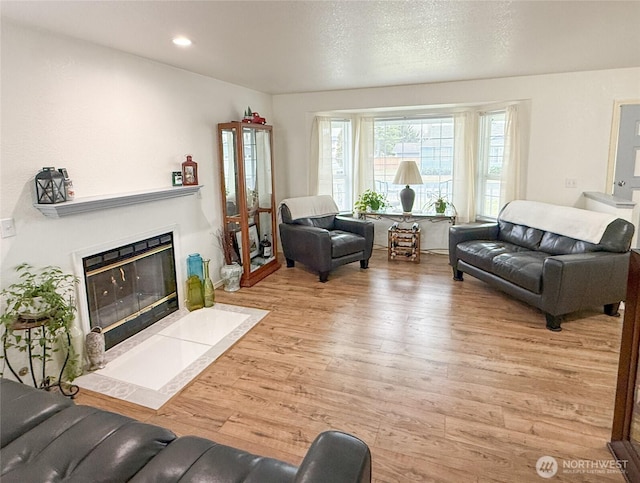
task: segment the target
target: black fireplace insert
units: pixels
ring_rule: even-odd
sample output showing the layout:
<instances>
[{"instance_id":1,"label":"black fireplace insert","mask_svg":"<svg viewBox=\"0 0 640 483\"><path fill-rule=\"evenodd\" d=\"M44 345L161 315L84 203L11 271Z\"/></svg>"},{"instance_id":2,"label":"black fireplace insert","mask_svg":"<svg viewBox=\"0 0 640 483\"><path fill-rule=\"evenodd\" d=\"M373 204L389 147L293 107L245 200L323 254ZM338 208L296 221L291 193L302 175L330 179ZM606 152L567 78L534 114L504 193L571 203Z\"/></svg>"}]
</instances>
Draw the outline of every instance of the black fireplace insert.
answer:
<instances>
[{"instance_id":1,"label":"black fireplace insert","mask_svg":"<svg viewBox=\"0 0 640 483\"><path fill-rule=\"evenodd\" d=\"M83 263L91 328L98 326L103 329L107 349L128 338L178 309L175 263L172 233L166 233L83 258Z\"/></svg>"}]
</instances>

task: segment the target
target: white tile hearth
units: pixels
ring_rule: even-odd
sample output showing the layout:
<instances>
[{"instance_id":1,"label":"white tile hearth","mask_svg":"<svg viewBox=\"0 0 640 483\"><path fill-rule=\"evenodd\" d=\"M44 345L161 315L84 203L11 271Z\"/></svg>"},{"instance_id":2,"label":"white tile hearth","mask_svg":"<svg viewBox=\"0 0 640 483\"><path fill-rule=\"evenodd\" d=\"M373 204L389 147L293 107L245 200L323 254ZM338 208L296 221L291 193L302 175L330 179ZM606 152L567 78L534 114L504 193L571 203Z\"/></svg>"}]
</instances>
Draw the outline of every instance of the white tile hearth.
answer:
<instances>
[{"instance_id":1,"label":"white tile hearth","mask_svg":"<svg viewBox=\"0 0 640 483\"><path fill-rule=\"evenodd\" d=\"M213 307L189 312L183 309L172 314L107 351L105 368L79 377L73 382L80 387L155 409L159 408L259 322L269 311L223 304L217 304Z\"/></svg>"}]
</instances>

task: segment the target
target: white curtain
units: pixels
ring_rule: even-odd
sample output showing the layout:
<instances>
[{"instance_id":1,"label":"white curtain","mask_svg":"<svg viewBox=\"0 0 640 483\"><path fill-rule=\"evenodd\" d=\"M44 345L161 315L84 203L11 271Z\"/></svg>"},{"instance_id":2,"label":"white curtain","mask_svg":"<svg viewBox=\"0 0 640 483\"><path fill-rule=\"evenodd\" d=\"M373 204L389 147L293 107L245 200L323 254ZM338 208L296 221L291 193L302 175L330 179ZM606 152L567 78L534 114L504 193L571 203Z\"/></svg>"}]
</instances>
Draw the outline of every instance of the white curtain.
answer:
<instances>
[{"instance_id":1,"label":"white curtain","mask_svg":"<svg viewBox=\"0 0 640 483\"><path fill-rule=\"evenodd\" d=\"M453 200L451 200L456 208L458 215L457 219L460 224L475 220L476 212L476 192L475 188L476 176L476 164L477 152L476 145L478 124L477 122L478 116L476 112L468 111L454 115L454 143Z\"/></svg>"},{"instance_id":2,"label":"white curtain","mask_svg":"<svg viewBox=\"0 0 640 483\"><path fill-rule=\"evenodd\" d=\"M374 185L373 141L374 133L374 118L355 116L351 120L352 131L351 142L351 159L353 163L350 189L348 190L351 198L350 202L352 206L358 195L367 189L373 189ZM330 117L315 116L312 126L309 177L309 195L333 194L332 137Z\"/></svg>"},{"instance_id":3,"label":"white curtain","mask_svg":"<svg viewBox=\"0 0 640 483\"><path fill-rule=\"evenodd\" d=\"M520 143L519 130L518 105L511 105L506 108L505 144L501 180L501 201L503 205L510 201L521 198L522 194L521 181L521 170Z\"/></svg>"},{"instance_id":4,"label":"white curtain","mask_svg":"<svg viewBox=\"0 0 640 483\"><path fill-rule=\"evenodd\" d=\"M355 116L352 120L353 132L353 157L354 163L352 187L352 191L354 198L351 203L354 203L358 196L366 190L374 188L374 119L372 118Z\"/></svg>"},{"instance_id":5,"label":"white curtain","mask_svg":"<svg viewBox=\"0 0 640 483\"><path fill-rule=\"evenodd\" d=\"M308 195L332 195L333 187L332 152L331 123L331 118L327 117L315 116L312 126L310 153Z\"/></svg>"}]
</instances>

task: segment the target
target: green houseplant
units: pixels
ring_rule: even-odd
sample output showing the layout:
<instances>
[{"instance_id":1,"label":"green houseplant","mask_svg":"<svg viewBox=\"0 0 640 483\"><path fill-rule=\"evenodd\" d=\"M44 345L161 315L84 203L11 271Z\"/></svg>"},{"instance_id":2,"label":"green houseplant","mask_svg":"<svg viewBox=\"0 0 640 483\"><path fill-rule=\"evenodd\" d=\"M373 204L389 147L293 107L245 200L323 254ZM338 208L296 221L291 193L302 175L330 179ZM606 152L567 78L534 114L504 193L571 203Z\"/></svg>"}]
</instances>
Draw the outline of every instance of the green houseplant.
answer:
<instances>
[{"instance_id":1,"label":"green houseplant","mask_svg":"<svg viewBox=\"0 0 640 483\"><path fill-rule=\"evenodd\" d=\"M386 195L382 194L370 189L368 189L361 194L355 204L356 211L362 212L371 211L375 212L380 210L391 205L387 201Z\"/></svg>"},{"instance_id":2,"label":"green houseplant","mask_svg":"<svg viewBox=\"0 0 640 483\"><path fill-rule=\"evenodd\" d=\"M75 298L75 290L79 280L76 276L64 272L58 267L48 266L38 270L26 262L15 268L19 280L0 291L0 296L4 303L4 308L0 321L4 328L3 341L5 352L12 350L29 354L31 361L39 359L42 366L53 360L53 356L56 352L65 351L66 365L63 377L70 383L78 372L80 358L70 343L72 329L76 311ZM41 383L42 387L50 385L52 381L47 377ZM7 353L3 352L0 358L7 360ZM32 376L35 384L35 376L32 372ZM13 371L11 365L6 364Z\"/></svg>"},{"instance_id":3,"label":"green houseplant","mask_svg":"<svg viewBox=\"0 0 640 483\"><path fill-rule=\"evenodd\" d=\"M437 197L436 197L429 202L426 208L426 211L434 210L436 214L445 214L448 208L451 208L454 213L456 212L455 206L449 201L445 195L438 193Z\"/></svg>"}]
</instances>

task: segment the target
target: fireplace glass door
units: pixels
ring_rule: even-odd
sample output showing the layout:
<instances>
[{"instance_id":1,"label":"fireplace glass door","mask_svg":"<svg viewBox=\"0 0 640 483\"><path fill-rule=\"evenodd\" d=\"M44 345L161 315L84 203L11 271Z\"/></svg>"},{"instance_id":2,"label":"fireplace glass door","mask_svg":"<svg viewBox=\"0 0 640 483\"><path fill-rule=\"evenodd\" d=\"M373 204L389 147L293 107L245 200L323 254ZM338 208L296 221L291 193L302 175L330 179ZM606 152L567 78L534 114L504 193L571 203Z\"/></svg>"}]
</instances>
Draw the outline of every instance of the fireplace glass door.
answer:
<instances>
[{"instance_id":1,"label":"fireplace glass door","mask_svg":"<svg viewBox=\"0 0 640 483\"><path fill-rule=\"evenodd\" d=\"M177 309L176 278L172 234L166 234L147 239L85 258L84 262L90 322L91 327L99 326L104 330L107 349L145 328Z\"/></svg>"}]
</instances>

